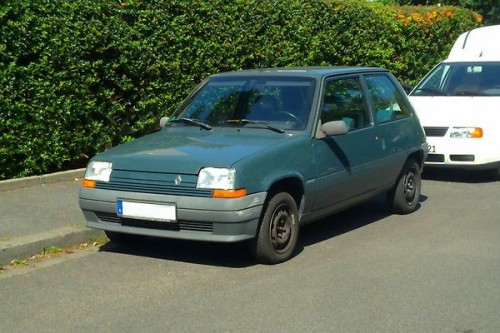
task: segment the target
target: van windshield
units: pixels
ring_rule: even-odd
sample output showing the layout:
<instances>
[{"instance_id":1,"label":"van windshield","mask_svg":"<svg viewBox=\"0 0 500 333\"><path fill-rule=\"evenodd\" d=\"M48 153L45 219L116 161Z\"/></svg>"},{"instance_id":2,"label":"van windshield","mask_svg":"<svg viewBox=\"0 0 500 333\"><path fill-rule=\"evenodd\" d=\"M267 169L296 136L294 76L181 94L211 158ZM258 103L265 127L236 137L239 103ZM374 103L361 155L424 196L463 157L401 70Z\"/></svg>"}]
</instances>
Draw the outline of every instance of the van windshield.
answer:
<instances>
[{"instance_id":1,"label":"van windshield","mask_svg":"<svg viewBox=\"0 0 500 333\"><path fill-rule=\"evenodd\" d=\"M435 67L411 93L410 96L500 96L500 62L481 62L467 63L442 63Z\"/></svg>"},{"instance_id":2,"label":"van windshield","mask_svg":"<svg viewBox=\"0 0 500 333\"><path fill-rule=\"evenodd\" d=\"M283 130L301 130L306 128L310 114L315 86L315 80L311 78L299 77L247 76L235 76L225 77L212 77L188 99L174 115L174 120L182 118L200 121L209 126L241 126L254 127L259 124Z\"/></svg>"}]
</instances>

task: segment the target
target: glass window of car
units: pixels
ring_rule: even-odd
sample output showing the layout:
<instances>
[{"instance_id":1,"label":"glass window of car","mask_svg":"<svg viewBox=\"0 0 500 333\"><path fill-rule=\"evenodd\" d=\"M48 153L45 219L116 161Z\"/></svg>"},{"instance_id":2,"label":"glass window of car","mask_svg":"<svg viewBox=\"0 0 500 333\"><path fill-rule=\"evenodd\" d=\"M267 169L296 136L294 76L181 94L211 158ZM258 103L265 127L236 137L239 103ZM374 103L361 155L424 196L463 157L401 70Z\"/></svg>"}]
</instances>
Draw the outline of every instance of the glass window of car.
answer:
<instances>
[{"instance_id":1,"label":"glass window of car","mask_svg":"<svg viewBox=\"0 0 500 333\"><path fill-rule=\"evenodd\" d=\"M401 91L387 75L383 74L374 74L372 75L366 75L365 79L368 89L371 103L374 110L375 118L378 123L382 123L406 117L411 115L411 106Z\"/></svg>"},{"instance_id":2,"label":"glass window of car","mask_svg":"<svg viewBox=\"0 0 500 333\"><path fill-rule=\"evenodd\" d=\"M432 70L419 85L414 90L410 95L415 96L500 96L500 63L492 62L470 62L466 63L442 63Z\"/></svg>"},{"instance_id":3,"label":"glass window of car","mask_svg":"<svg viewBox=\"0 0 500 333\"><path fill-rule=\"evenodd\" d=\"M325 86L323 92L321 111L321 121L323 124L330 121L343 120L346 124L349 131L367 126L371 123L368 111L364 100L362 86L359 77L353 78L329 79L325 82Z\"/></svg>"},{"instance_id":4,"label":"glass window of car","mask_svg":"<svg viewBox=\"0 0 500 333\"><path fill-rule=\"evenodd\" d=\"M235 123L230 121L241 120L261 121L285 129L304 129L307 125L310 113L315 85L315 81L311 78L297 77L248 76L248 77L213 77L192 96L186 102L177 114L177 118L183 117L200 120L212 126L230 126Z\"/></svg>"}]
</instances>

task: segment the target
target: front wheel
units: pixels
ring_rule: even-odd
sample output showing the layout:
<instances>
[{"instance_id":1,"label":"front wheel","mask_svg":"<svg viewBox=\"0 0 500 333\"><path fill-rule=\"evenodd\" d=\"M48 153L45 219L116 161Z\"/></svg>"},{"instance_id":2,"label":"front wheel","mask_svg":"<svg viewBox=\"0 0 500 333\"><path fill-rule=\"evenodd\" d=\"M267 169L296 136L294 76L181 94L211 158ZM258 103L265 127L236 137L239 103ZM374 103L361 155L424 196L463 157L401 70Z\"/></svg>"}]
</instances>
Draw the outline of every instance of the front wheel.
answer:
<instances>
[{"instance_id":1,"label":"front wheel","mask_svg":"<svg viewBox=\"0 0 500 333\"><path fill-rule=\"evenodd\" d=\"M250 250L257 261L264 264L276 264L290 259L293 254L297 243L299 230L298 212L297 205L292 196L284 191L275 195L267 202L264 214L256 237L250 243Z\"/></svg>"},{"instance_id":2,"label":"front wheel","mask_svg":"<svg viewBox=\"0 0 500 333\"><path fill-rule=\"evenodd\" d=\"M418 163L411 159L406 162L394 188L388 193L388 197L389 203L394 211L399 214L408 214L416 210L420 199L421 185L421 171Z\"/></svg>"}]
</instances>

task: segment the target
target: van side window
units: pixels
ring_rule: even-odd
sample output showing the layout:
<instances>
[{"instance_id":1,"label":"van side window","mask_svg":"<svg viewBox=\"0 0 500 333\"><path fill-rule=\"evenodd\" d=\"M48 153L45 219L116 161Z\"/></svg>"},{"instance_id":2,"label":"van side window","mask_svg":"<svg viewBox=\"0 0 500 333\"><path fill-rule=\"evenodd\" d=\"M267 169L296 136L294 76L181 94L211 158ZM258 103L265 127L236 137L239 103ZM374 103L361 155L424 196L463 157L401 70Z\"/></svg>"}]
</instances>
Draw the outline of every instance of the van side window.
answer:
<instances>
[{"instance_id":1,"label":"van side window","mask_svg":"<svg viewBox=\"0 0 500 333\"><path fill-rule=\"evenodd\" d=\"M365 79L369 92L370 100L374 110L375 118L378 123L382 123L402 118L411 115L411 107L405 101L404 97L401 92L387 76L383 74L377 74L375 75L366 75Z\"/></svg>"},{"instance_id":2,"label":"van side window","mask_svg":"<svg viewBox=\"0 0 500 333\"><path fill-rule=\"evenodd\" d=\"M330 121L339 120L343 120L346 124L349 131L369 125L371 121L363 97L363 91L359 78L347 78L345 79L330 79L325 82L325 87L323 93L321 111L321 121L323 124Z\"/></svg>"}]
</instances>

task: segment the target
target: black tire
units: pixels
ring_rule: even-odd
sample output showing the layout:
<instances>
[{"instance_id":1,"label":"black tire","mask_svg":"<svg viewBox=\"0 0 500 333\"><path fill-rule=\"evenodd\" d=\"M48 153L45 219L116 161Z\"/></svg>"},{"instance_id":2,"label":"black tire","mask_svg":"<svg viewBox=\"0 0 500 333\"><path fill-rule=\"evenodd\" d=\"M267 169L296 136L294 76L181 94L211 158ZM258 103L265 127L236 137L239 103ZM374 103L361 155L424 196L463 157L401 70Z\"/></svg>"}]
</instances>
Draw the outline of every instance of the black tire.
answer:
<instances>
[{"instance_id":1,"label":"black tire","mask_svg":"<svg viewBox=\"0 0 500 333\"><path fill-rule=\"evenodd\" d=\"M129 234L116 232L112 231L105 231L105 233L110 242L117 244L124 245L130 244L137 241L138 240L138 236Z\"/></svg>"},{"instance_id":2,"label":"black tire","mask_svg":"<svg viewBox=\"0 0 500 333\"><path fill-rule=\"evenodd\" d=\"M283 262L291 258L294 252L297 243L299 231L299 222L297 205L291 195L285 192L281 192L271 197L265 206L265 210L255 239L250 242L250 249L254 257L259 263L266 264L275 264Z\"/></svg>"},{"instance_id":3,"label":"black tire","mask_svg":"<svg viewBox=\"0 0 500 333\"><path fill-rule=\"evenodd\" d=\"M414 212L417 208L420 200L421 184L421 170L419 164L411 158L405 164L395 186L388 194L389 203L395 213L400 214L408 214Z\"/></svg>"}]
</instances>

